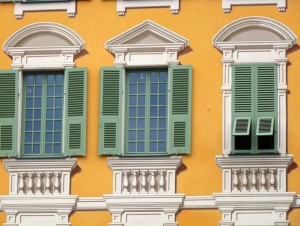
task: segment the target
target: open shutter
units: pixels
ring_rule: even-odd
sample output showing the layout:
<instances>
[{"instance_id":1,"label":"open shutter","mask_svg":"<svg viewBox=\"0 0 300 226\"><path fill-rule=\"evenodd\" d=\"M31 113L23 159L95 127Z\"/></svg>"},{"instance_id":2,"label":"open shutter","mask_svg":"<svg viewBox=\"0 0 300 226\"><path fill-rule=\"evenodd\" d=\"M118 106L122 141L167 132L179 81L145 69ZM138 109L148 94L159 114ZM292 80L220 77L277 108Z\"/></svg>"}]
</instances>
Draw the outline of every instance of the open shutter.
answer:
<instances>
[{"instance_id":1,"label":"open shutter","mask_svg":"<svg viewBox=\"0 0 300 226\"><path fill-rule=\"evenodd\" d=\"M257 126L256 135L258 136L262 136L273 135L274 129L274 118L272 117L258 117L257 122Z\"/></svg>"},{"instance_id":2,"label":"open shutter","mask_svg":"<svg viewBox=\"0 0 300 226\"><path fill-rule=\"evenodd\" d=\"M64 139L64 149L63 156L84 156L86 153L86 119L87 85L87 68L69 68L71 69L66 69L65 74L65 123L64 132L65 130Z\"/></svg>"},{"instance_id":3,"label":"open shutter","mask_svg":"<svg viewBox=\"0 0 300 226\"><path fill-rule=\"evenodd\" d=\"M100 121L99 154L104 154L121 155L121 141L122 132L121 127L122 123L122 98L123 76L123 68L119 67L105 67L101 69L100 107Z\"/></svg>"},{"instance_id":4,"label":"open shutter","mask_svg":"<svg viewBox=\"0 0 300 226\"><path fill-rule=\"evenodd\" d=\"M250 134L251 120L251 118L249 117L236 117L234 121L233 131L232 135L237 136L246 136Z\"/></svg>"},{"instance_id":5,"label":"open shutter","mask_svg":"<svg viewBox=\"0 0 300 226\"><path fill-rule=\"evenodd\" d=\"M169 141L169 147L168 152L171 154L190 154L191 144L191 103L192 81L192 66L170 66L170 86L169 109L169 135L168 133Z\"/></svg>"},{"instance_id":6,"label":"open shutter","mask_svg":"<svg viewBox=\"0 0 300 226\"><path fill-rule=\"evenodd\" d=\"M6 71L0 71L0 157L17 157L17 136L18 130L17 126L18 104L18 87L19 75L18 71L14 70L10 70Z\"/></svg>"}]
</instances>

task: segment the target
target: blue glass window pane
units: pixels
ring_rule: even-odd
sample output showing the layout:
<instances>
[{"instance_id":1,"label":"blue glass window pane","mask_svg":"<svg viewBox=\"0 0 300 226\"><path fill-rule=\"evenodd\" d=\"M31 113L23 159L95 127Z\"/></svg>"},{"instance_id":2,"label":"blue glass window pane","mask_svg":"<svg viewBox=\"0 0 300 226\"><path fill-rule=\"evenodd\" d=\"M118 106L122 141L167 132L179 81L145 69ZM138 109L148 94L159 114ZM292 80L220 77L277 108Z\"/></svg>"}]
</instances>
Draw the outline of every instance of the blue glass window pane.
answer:
<instances>
[{"instance_id":1,"label":"blue glass window pane","mask_svg":"<svg viewBox=\"0 0 300 226\"><path fill-rule=\"evenodd\" d=\"M144 73L139 73L138 78L138 82L145 82L146 78L146 74Z\"/></svg>"},{"instance_id":2,"label":"blue glass window pane","mask_svg":"<svg viewBox=\"0 0 300 226\"><path fill-rule=\"evenodd\" d=\"M160 95L159 98L159 104L162 105L166 105L166 95Z\"/></svg>"},{"instance_id":3,"label":"blue glass window pane","mask_svg":"<svg viewBox=\"0 0 300 226\"><path fill-rule=\"evenodd\" d=\"M47 110L46 113L46 118L49 119L53 119L53 110Z\"/></svg>"},{"instance_id":4,"label":"blue glass window pane","mask_svg":"<svg viewBox=\"0 0 300 226\"><path fill-rule=\"evenodd\" d=\"M166 107L160 107L159 110L159 116L166 116Z\"/></svg>"},{"instance_id":5,"label":"blue glass window pane","mask_svg":"<svg viewBox=\"0 0 300 226\"><path fill-rule=\"evenodd\" d=\"M63 92L63 90L62 86L56 86L55 89L55 95L60 96L62 96Z\"/></svg>"},{"instance_id":6,"label":"blue glass window pane","mask_svg":"<svg viewBox=\"0 0 300 226\"><path fill-rule=\"evenodd\" d=\"M62 98L59 97L55 99L55 107L62 107Z\"/></svg>"},{"instance_id":7,"label":"blue glass window pane","mask_svg":"<svg viewBox=\"0 0 300 226\"><path fill-rule=\"evenodd\" d=\"M166 83L167 81L167 72L161 72L159 77L159 81L162 82Z\"/></svg>"},{"instance_id":8,"label":"blue glass window pane","mask_svg":"<svg viewBox=\"0 0 300 226\"><path fill-rule=\"evenodd\" d=\"M158 91L158 84L151 84L150 87L150 92L153 93L157 93Z\"/></svg>"},{"instance_id":9,"label":"blue glass window pane","mask_svg":"<svg viewBox=\"0 0 300 226\"><path fill-rule=\"evenodd\" d=\"M41 108L42 100L41 98L35 98L35 107L37 108Z\"/></svg>"},{"instance_id":10,"label":"blue glass window pane","mask_svg":"<svg viewBox=\"0 0 300 226\"><path fill-rule=\"evenodd\" d=\"M150 76L150 81L153 82L158 82L158 73L156 72L152 72Z\"/></svg>"},{"instance_id":11,"label":"blue glass window pane","mask_svg":"<svg viewBox=\"0 0 300 226\"><path fill-rule=\"evenodd\" d=\"M137 145L137 152L144 152L144 142L138 142Z\"/></svg>"},{"instance_id":12,"label":"blue glass window pane","mask_svg":"<svg viewBox=\"0 0 300 226\"><path fill-rule=\"evenodd\" d=\"M33 98L26 98L26 108L32 108L33 106Z\"/></svg>"},{"instance_id":13,"label":"blue glass window pane","mask_svg":"<svg viewBox=\"0 0 300 226\"><path fill-rule=\"evenodd\" d=\"M40 86L36 87L35 88L35 96L42 96L42 87Z\"/></svg>"},{"instance_id":14,"label":"blue glass window pane","mask_svg":"<svg viewBox=\"0 0 300 226\"><path fill-rule=\"evenodd\" d=\"M155 130L151 130L150 133L150 140L157 140L157 131Z\"/></svg>"},{"instance_id":15,"label":"blue glass window pane","mask_svg":"<svg viewBox=\"0 0 300 226\"><path fill-rule=\"evenodd\" d=\"M141 83L143 84L139 84L138 87L139 94L144 94L146 90L146 88L145 83Z\"/></svg>"},{"instance_id":16,"label":"blue glass window pane","mask_svg":"<svg viewBox=\"0 0 300 226\"><path fill-rule=\"evenodd\" d=\"M41 121L35 121L34 124L34 131L40 131L41 129Z\"/></svg>"},{"instance_id":17,"label":"blue glass window pane","mask_svg":"<svg viewBox=\"0 0 300 226\"><path fill-rule=\"evenodd\" d=\"M136 128L136 119L130 119L129 122L129 128L132 129Z\"/></svg>"},{"instance_id":18,"label":"blue glass window pane","mask_svg":"<svg viewBox=\"0 0 300 226\"><path fill-rule=\"evenodd\" d=\"M157 105L158 103L157 99L157 95L151 95L150 100L150 104L153 105Z\"/></svg>"},{"instance_id":19,"label":"blue glass window pane","mask_svg":"<svg viewBox=\"0 0 300 226\"><path fill-rule=\"evenodd\" d=\"M129 140L131 141L136 140L136 131L129 131Z\"/></svg>"},{"instance_id":20,"label":"blue glass window pane","mask_svg":"<svg viewBox=\"0 0 300 226\"><path fill-rule=\"evenodd\" d=\"M137 103L137 97L135 96L130 96L129 100L129 104L132 105L136 105Z\"/></svg>"},{"instance_id":21,"label":"blue glass window pane","mask_svg":"<svg viewBox=\"0 0 300 226\"><path fill-rule=\"evenodd\" d=\"M159 142L158 145L158 151L161 152L165 152L166 150L166 142Z\"/></svg>"},{"instance_id":22,"label":"blue glass window pane","mask_svg":"<svg viewBox=\"0 0 300 226\"><path fill-rule=\"evenodd\" d=\"M37 109L35 109L34 114L34 118L37 119L41 119L41 110Z\"/></svg>"},{"instance_id":23,"label":"blue glass window pane","mask_svg":"<svg viewBox=\"0 0 300 226\"><path fill-rule=\"evenodd\" d=\"M47 107L53 107L54 106L53 102L54 104L54 98L52 98L48 97L47 100Z\"/></svg>"},{"instance_id":24,"label":"blue glass window pane","mask_svg":"<svg viewBox=\"0 0 300 226\"><path fill-rule=\"evenodd\" d=\"M167 85L165 84L160 84L159 87L159 92L162 93L166 93L167 89Z\"/></svg>"},{"instance_id":25,"label":"blue glass window pane","mask_svg":"<svg viewBox=\"0 0 300 226\"><path fill-rule=\"evenodd\" d=\"M45 138L46 142L52 142L53 140L53 136L52 132L47 132L46 135L46 140Z\"/></svg>"},{"instance_id":26,"label":"blue glass window pane","mask_svg":"<svg viewBox=\"0 0 300 226\"><path fill-rule=\"evenodd\" d=\"M129 78L129 79L131 83L133 82L137 82L137 73L130 73Z\"/></svg>"},{"instance_id":27,"label":"blue glass window pane","mask_svg":"<svg viewBox=\"0 0 300 226\"><path fill-rule=\"evenodd\" d=\"M45 153L48 154L52 154L52 144L46 144L45 147Z\"/></svg>"},{"instance_id":28,"label":"blue glass window pane","mask_svg":"<svg viewBox=\"0 0 300 226\"><path fill-rule=\"evenodd\" d=\"M61 142L61 133L59 132L55 132L54 135L54 142Z\"/></svg>"},{"instance_id":29,"label":"blue glass window pane","mask_svg":"<svg viewBox=\"0 0 300 226\"><path fill-rule=\"evenodd\" d=\"M137 94L137 85L135 84L131 84L129 89L129 93L132 94Z\"/></svg>"},{"instance_id":30,"label":"blue glass window pane","mask_svg":"<svg viewBox=\"0 0 300 226\"><path fill-rule=\"evenodd\" d=\"M134 107L130 107L129 112L129 116L132 117L136 117L136 108Z\"/></svg>"},{"instance_id":31,"label":"blue glass window pane","mask_svg":"<svg viewBox=\"0 0 300 226\"><path fill-rule=\"evenodd\" d=\"M62 85L63 83L63 75L57 75L56 78L56 84L58 85Z\"/></svg>"},{"instance_id":32,"label":"blue glass window pane","mask_svg":"<svg viewBox=\"0 0 300 226\"><path fill-rule=\"evenodd\" d=\"M32 76L27 76L27 85L34 85L34 81L35 79L34 78L36 77Z\"/></svg>"},{"instance_id":33,"label":"blue glass window pane","mask_svg":"<svg viewBox=\"0 0 300 226\"><path fill-rule=\"evenodd\" d=\"M159 135L158 139L161 140L166 140L166 131L165 130L161 130L160 132L159 130Z\"/></svg>"},{"instance_id":34,"label":"blue glass window pane","mask_svg":"<svg viewBox=\"0 0 300 226\"><path fill-rule=\"evenodd\" d=\"M43 81L43 76L39 75L37 76L36 77L36 85L42 85Z\"/></svg>"},{"instance_id":35,"label":"blue glass window pane","mask_svg":"<svg viewBox=\"0 0 300 226\"><path fill-rule=\"evenodd\" d=\"M26 112L26 119L32 119L33 117L33 110L31 110L27 109Z\"/></svg>"},{"instance_id":36,"label":"blue glass window pane","mask_svg":"<svg viewBox=\"0 0 300 226\"><path fill-rule=\"evenodd\" d=\"M129 141L128 148L128 152L136 152L136 143L130 142Z\"/></svg>"},{"instance_id":37,"label":"blue glass window pane","mask_svg":"<svg viewBox=\"0 0 300 226\"><path fill-rule=\"evenodd\" d=\"M150 128L157 128L157 119L150 119Z\"/></svg>"},{"instance_id":38,"label":"blue glass window pane","mask_svg":"<svg viewBox=\"0 0 300 226\"><path fill-rule=\"evenodd\" d=\"M33 142L37 143L40 142L40 133L34 133L33 140Z\"/></svg>"},{"instance_id":39,"label":"blue glass window pane","mask_svg":"<svg viewBox=\"0 0 300 226\"><path fill-rule=\"evenodd\" d=\"M145 119L138 119L138 127L139 129L144 128L145 128Z\"/></svg>"},{"instance_id":40,"label":"blue glass window pane","mask_svg":"<svg viewBox=\"0 0 300 226\"><path fill-rule=\"evenodd\" d=\"M27 154L31 154L31 150L32 146L31 144L25 144L24 153Z\"/></svg>"},{"instance_id":41,"label":"blue glass window pane","mask_svg":"<svg viewBox=\"0 0 300 226\"><path fill-rule=\"evenodd\" d=\"M32 141L32 133L30 132L26 132L25 135L25 142L27 143L31 143Z\"/></svg>"},{"instance_id":42,"label":"blue glass window pane","mask_svg":"<svg viewBox=\"0 0 300 226\"><path fill-rule=\"evenodd\" d=\"M150 116L153 117L157 117L157 107L150 107Z\"/></svg>"},{"instance_id":43,"label":"blue glass window pane","mask_svg":"<svg viewBox=\"0 0 300 226\"><path fill-rule=\"evenodd\" d=\"M61 144L54 144L54 148L53 153L58 154L62 153L61 152Z\"/></svg>"},{"instance_id":44,"label":"blue glass window pane","mask_svg":"<svg viewBox=\"0 0 300 226\"><path fill-rule=\"evenodd\" d=\"M145 138L145 132L143 131L137 131L137 139L140 140L144 140Z\"/></svg>"},{"instance_id":45,"label":"blue glass window pane","mask_svg":"<svg viewBox=\"0 0 300 226\"><path fill-rule=\"evenodd\" d=\"M28 86L26 90L26 95L29 96L33 96L34 92L33 93L34 89L32 86Z\"/></svg>"},{"instance_id":46,"label":"blue glass window pane","mask_svg":"<svg viewBox=\"0 0 300 226\"><path fill-rule=\"evenodd\" d=\"M47 84L50 85L54 85L55 81L55 76L53 75L48 75L47 78Z\"/></svg>"},{"instance_id":47,"label":"blue glass window pane","mask_svg":"<svg viewBox=\"0 0 300 226\"><path fill-rule=\"evenodd\" d=\"M54 130L61 130L62 126L62 122L59 120L57 121L55 121L54 124Z\"/></svg>"},{"instance_id":48,"label":"blue glass window pane","mask_svg":"<svg viewBox=\"0 0 300 226\"><path fill-rule=\"evenodd\" d=\"M145 105L145 96L143 95L141 96L139 96L138 99L138 104L141 105Z\"/></svg>"},{"instance_id":49,"label":"blue glass window pane","mask_svg":"<svg viewBox=\"0 0 300 226\"><path fill-rule=\"evenodd\" d=\"M140 117L144 117L145 115L145 107L139 107L138 110L138 116Z\"/></svg>"},{"instance_id":50,"label":"blue glass window pane","mask_svg":"<svg viewBox=\"0 0 300 226\"><path fill-rule=\"evenodd\" d=\"M159 119L159 128L166 128L166 119Z\"/></svg>"},{"instance_id":51,"label":"blue glass window pane","mask_svg":"<svg viewBox=\"0 0 300 226\"><path fill-rule=\"evenodd\" d=\"M56 110L55 111L55 119L61 119L62 117L62 110L58 109Z\"/></svg>"},{"instance_id":52,"label":"blue glass window pane","mask_svg":"<svg viewBox=\"0 0 300 226\"><path fill-rule=\"evenodd\" d=\"M40 144L34 144L33 147L33 154L40 154Z\"/></svg>"},{"instance_id":53,"label":"blue glass window pane","mask_svg":"<svg viewBox=\"0 0 300 226\"><path fill-rule=\"evenodd\" d=\"M27 131L31 131L33 128L32 122L30 121L26 121L25 124L25 130Z\"/></svg>"},{"instance_id":54,"label":"blue glass window pane","mask_svg":"<svg viewBox=\"0 0 300 226\"><path fill-rule=\"evenodd\" d=\"M150 142L150 152L157 152L157 143L155 142Z\"/></svg>"},{"instance_id":55,"label":"blue glass window pane","mask_svg":"<svg viewBox=\"0 0 300 226\"><path fill-rule=\"evenodd\" d=\"M47 96L54 96L54 87L52 86L48 86L47 89Z\"/></svg>"},{"instance_id":56,"label":"blue glass window pane","mask_svg":"<svg viewBox=\"0 0 300 226\"><path fill-rule=\"evenodd\" d=\"M46 130L48 131L53 130L53 121L51 120L46 120Z\"/></svg>"}]
</instances>

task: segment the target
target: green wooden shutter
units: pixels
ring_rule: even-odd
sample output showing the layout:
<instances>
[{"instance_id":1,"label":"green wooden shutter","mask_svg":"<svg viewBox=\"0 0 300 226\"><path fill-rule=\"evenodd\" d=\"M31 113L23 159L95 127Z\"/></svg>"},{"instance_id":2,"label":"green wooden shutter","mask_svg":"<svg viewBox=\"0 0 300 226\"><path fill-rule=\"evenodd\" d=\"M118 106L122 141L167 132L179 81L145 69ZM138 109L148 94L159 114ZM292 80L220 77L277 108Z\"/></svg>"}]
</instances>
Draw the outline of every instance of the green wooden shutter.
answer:
<instances>
[{"instance_id":1,"label":"green wooden shutter","mask_svg":"<svg viewBox=\"0 0 300 226\"><path fill-rule=\"evenodd\" d=\"M251 123L251 118L249 117L235 117L233 129L233 131L232 135L242 136L246 136L249 135L250 131Z\"/></svg>"},{"instance_id":2,"label":"green wooden shutter","mask_svg":"<svg viewBox=\"0 0 300 226\"><path fill-rule=\"evenodd\" d=\"M264 136L273 135L274 131L274 118L272 117L258 117L257 121L257 125L256 134L258 136Z\"/></svg>"},{"instance_id":3,"label":"green wooden shutter","mask_svg":"<svg viewBox=\"0 0 300 226\"><path fill-rule=\"evenodd\" d=\"M7 71L0 71L0 157L17 157L17 138L18 130L17 126L18 118L18 89L19 75L18 71L14 70Z\"/></svg>"},{"instance_id":4,"label":"green wooden shutter","mask_svg":"<svg viewBox=\"0 0 300 226\"><path fill-rule=\"evenodd\" d=\"M84 156L86 153L86 125L87 91L87 68L72 68L70 69L66 69L65 74L65 105L65 125L64 132L65 130L64 139L64 149L63 156Z\"/></svg>"},{"instance_id":5,"label":"green wooden shutter","mask_svg":"<svg viewBox=\"0 0 300 226\"><path fill-rule=\"evenodd\" d=\"M123 68L119 67L102 67L101 70L100 110L100 120L99 153L101 155L109 154L116 155L121 155L121 140L122 132L121 128L122 122L122 98L123 76Z\"/></svg>"},{"instance_id":6,"label":"green wooden shutter","mask_svg":"<svg viewBox=\"0 0 300 226\"><path fill-rule=\"evenodd\" d=\"M191 104L192 82L192 66L170 66L170 86L169 109L169 129L168 138L169 144L168 153L173 154L190 154L191 150Z\"/></svg>"}]
</instances>

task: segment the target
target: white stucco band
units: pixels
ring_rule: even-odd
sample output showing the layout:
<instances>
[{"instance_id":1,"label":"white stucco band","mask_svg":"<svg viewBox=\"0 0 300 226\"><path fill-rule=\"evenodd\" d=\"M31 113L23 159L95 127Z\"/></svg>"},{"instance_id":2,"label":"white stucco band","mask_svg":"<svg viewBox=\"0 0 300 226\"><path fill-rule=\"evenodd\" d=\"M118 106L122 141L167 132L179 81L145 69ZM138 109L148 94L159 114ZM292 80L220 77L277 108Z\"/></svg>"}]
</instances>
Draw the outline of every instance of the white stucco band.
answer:
<instances>
[{"instance_id":1,"label":"white stucco band","mask_svg":"<svg viewBox=\"0 0 300 226\"><path fill-rule=\"evenodd\" d=\"M223 96L223 154L230 154L231 150L232 107L232 64L237 63L276 63L278 66L278 85L277 83L278 91L278 143L277 145L279 153L284 154L286 153L286 92L287 88L286 75L286 67L288 60L285 52L297 43L297 38L291 30L279 22L269 18L261 17L247 17L235 21L227 25L218 32L213 39L213 45L219 50L223 52L223 57L222 61L223 67L223 84L222 88Z\"/></svg>"}]
</instances>

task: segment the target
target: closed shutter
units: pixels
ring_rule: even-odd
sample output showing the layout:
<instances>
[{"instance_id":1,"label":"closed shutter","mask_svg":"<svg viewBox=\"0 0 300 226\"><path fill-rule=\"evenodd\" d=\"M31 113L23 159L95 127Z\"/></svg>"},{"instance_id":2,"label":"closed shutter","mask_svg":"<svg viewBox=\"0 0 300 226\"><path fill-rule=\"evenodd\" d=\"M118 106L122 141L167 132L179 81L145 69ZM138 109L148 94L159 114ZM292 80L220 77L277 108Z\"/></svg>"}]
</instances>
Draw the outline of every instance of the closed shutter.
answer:
<instances>
[{"instance_id":1,"label":"closed shutter","mask_svg":"<svg viewBox=\"0 0 300 226\"><path fill-rule=\"evenodd\" d=\"M170 66L170 86L169 109L169 131L168 136L169 146L168 150L169 154L190 154L191 148L191 103L192 81L192 66Z\"/></svg>"},{"instance_id":2,"label":"closed shutter","mask_svg":"<svg viewBox=\"0 0 300 226\"><path fill-rule=\"evenodd\" d=\"M17 157L17 135L18 131L17 127L18 105L18 85L19 75L18 71L14 70L7 71L0 71L0 157Z\"/></svg>"},{"instance_id":3,"label":"closed shutter","mask_svg":"<svg viewBox=\"0 0 300 226\"><path fill-rule=\"evenodd\" d=\"M87 91L87 68L73 68L71 69L66 69L65 76L65 125L64 132L65 130L64 139L64 156L84 156L86 153L86 125Z\"/></svg>"},{"instance_id":4,"label":"closed shutter","mask_svg":"<svg viewBox=\"0 0 300 226\"><path fill-rule=\"evenodd\" d=\"M122 98L123 76L123 68L117 67L105 67L101 69L100 107L100 121L99 154L102 155L108 154L117 155L121 155L121 148L122 132L121 128L122 122Z\"/></svg>"}]
</instances>

